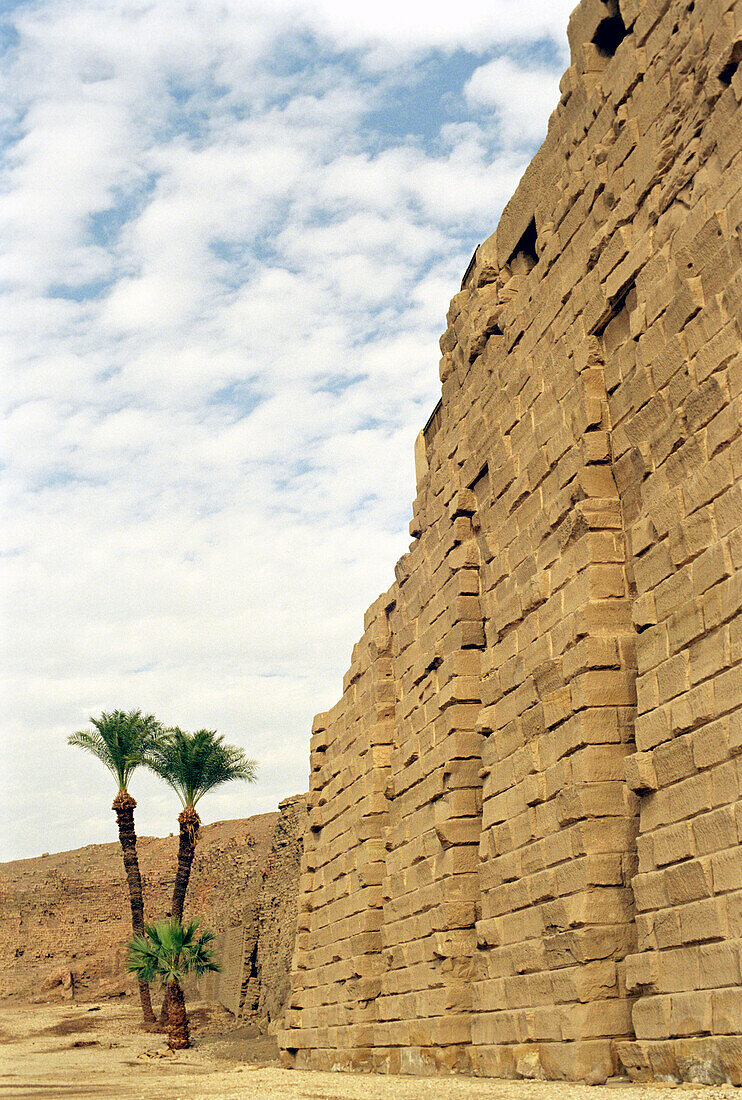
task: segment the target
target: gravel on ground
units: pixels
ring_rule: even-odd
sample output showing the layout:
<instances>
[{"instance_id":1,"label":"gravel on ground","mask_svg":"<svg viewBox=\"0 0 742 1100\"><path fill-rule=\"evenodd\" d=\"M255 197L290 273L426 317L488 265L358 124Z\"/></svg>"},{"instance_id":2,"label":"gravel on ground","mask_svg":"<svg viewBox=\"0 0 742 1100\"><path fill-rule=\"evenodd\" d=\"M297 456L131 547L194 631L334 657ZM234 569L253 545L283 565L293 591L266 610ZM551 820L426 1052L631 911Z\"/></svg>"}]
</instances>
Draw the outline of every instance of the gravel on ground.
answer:
<instances>
[{"instance_id":1,"label":"gravel on ground","mask_svg":"<svg viewBox=\"0 0 742 1100\"><path fill-rule=\"evenodd\" d=\"M96 1004L22 1004L6 1002L0 1006L0 1099L27 1097L134 1100L236 1100L253 1097L257 1100L656 1100L670 1089L678 1089L690 1100L739 1100L740 1092L731 1086L635 1085L619 1081L596 1087L558 1082L508 1081L463 1077L419 1078L284 1070L277 1062L273 1039L212 1005L192 1005L193 1048L170 1053L165 1036L142 1031L136 1005L121 1001Z\"/></svg>"}]
</instances>

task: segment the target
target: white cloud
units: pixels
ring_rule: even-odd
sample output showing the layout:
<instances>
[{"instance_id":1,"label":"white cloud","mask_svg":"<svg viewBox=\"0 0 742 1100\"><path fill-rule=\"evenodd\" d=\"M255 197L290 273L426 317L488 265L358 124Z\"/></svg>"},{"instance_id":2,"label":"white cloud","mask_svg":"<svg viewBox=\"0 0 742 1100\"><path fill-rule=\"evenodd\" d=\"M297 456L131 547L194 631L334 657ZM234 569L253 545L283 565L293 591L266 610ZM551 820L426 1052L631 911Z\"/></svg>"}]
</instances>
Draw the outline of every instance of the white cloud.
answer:
<instances>
[{"instance_id":1,"label":"white cloud","mask_svg":"<svg viewBox=\"0 0 742 1100\"><path fill-rule=\"evenodd\" d=\"M4 630L3 858L110 839L110 784L98 766L65 747L64 737L101 709L140 707L186 727L214 726L259 758L261 782L249 790L225 791L203 808L207 819L264 811L306 784L311 715L334 702L367 606L391 582L393 562L405 550L413 480L412 442L439 394L437 342L447 306L475 244L493 230L556 100L552 70L528 63L529 45L548 37L560 51L570 4L479 0L462 13L448 5L385 4L360 8L331 0L192 0L35 0L5 15L18 33L0 75L5 136L0 165L0 343L4 429L0 436ZM134 783L141 832L171 831L177 809L151 779ZM400 104L413 86L430 106L402 118Z\"/></svg>"},{"instance_id":2,"label":"white cloud","mask_svg":"<svg viewBox=\"0 0 742 1100\"><path fill-rule=\"evenodd\" d=\"M332 38L349 47L379 42L400 50L419 51L435 48L450 49L461 47L476 51L490 45L549 36L559 38L563 36L567 20L573 6L571 0L553 0L549 5L534 0L475 0L463 10L445 0L432 0L424 4L417 0L382 0L372 5L351 6L340 0L309 0L305 9Z\"/></svg>"},{"instance_id":3,"label":"white cloud","mask_svg":"<svg viewBox=\"0 0 742 1100\"><path fill-rule=\"evenodd\" d=\"M475 69L465 88L465 93L470 102L475 105L496 108L501 140L508 146L530 146L543 137L545 119L558 103L561 72L553 68L537 67L525 67L502 55Z\"/></svg>"}]
</instances>

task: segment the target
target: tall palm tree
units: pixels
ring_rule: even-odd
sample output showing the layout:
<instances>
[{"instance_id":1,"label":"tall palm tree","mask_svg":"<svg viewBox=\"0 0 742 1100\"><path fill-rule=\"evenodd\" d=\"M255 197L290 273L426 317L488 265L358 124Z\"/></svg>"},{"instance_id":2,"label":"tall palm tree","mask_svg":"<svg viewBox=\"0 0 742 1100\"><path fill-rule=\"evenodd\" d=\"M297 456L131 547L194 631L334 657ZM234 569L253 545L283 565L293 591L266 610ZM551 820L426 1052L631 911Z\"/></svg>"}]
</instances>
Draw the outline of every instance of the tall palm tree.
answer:
<instances>
[{"instance_id":1,"label":"tall palm tree","mask_svg":"<svg viewBox=\"0 0 742 1100\"><path fill-rule=\"evenodd\" d=\"M169 1049L182 1049L190 1046L189 1026L181 982L188 973L195 973L197 977L209 971L220 971L220 965L214 961L209 945L214 938L213 932L206 930L196 937L199 921L194 919L185 926L179 921L169 920L146 926L141 934L134 936L127 944L129 955L126 966L128 971L137 975L139 982L145 984L159 979L165 987L170 1006L168 1019Z\"/></svg>"},{"instance_id":2,"label":"tall palm tree","mask_svg":"<svg viewBox=\"0 0 742 1100\"><path fill-rule=\"evenodd\" d=\"M174 920L181 921L201 822L195 807L203 795L218 786L236 780L255 781L257 768L256 763L247 758L243 750L235 746L224 744L224 738L215 731L202 729L190 734L174 726L156 739L146 757L145 764L164 780L177 794L184 808L178 818L180 829L177 869L172 898L171 915Z\"/></svg>"},{"instance_id":3,"label":"tall palm tree","mask_svg":"<svg viewBox=\"0 0 742 1100\"><path fill-rule=\"evenodd\" d=\"M134 825L134 810L137 804L127 789L132 774L153 748L163 731L161 725L154 716L142 714L139 710L127 712L116 710L111 713L102 713L100 718L91 718L92 729L82 730L68 737L68 744L81 748L91 753L107 767L118 783L118 792L111 807L116 814L130 901L132 929L135 934L144 934L144 914L142 884L136 849L137 840ZM139 991L144 1021L149 1024L155 1024L148 983L140 982Z\"/></svg>"}]
</instances>

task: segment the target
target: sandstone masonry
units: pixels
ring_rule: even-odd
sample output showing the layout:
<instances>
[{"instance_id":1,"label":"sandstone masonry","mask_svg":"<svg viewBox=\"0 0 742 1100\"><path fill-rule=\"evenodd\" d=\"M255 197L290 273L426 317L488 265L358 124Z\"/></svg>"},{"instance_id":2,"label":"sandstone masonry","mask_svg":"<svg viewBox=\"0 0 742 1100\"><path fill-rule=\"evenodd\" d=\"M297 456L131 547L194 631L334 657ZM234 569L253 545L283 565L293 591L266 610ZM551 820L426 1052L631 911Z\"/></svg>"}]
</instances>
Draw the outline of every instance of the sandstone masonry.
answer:
<instances>
[{"instance_id":1,"label":"sandstone masonry","mask_svg":"<svg viewBox=\"0 0 742 1100\"><path fill-rule=\"evenodd\" d=\"M216 936L215 949L222 966L222 972L207 976L199 982L199 992L205 999L218 1001L235 1014L275 1025L281 1017L289 995L291 962L297 925L298 886L307 812L305 795L298 795L279 803L279 814L271 836L269 855L258 876L245 888L237 881L231 883L230 894L242 900L241 919L233 922Z\"/></svg>"},{"instance_id":2,"label":"sandstone masonry","mask_svg":"<svg viewBox=\"0 0 742 1100\"><path fill-rule=\"evenodd\" d=\"M281 1038L286 1065L603 1080L623 1064L632 1077L742 1083L742 434L742 3L735 0L583 0L569 22L572 58L546 138L492 236L478 248L451 307L441 346L442 399L416 443L417 486L410 551L396 564L394 585L369 608L338 705L315 720L311 744L311 785L290 1006Z\"/></svg>"}]
</instances>

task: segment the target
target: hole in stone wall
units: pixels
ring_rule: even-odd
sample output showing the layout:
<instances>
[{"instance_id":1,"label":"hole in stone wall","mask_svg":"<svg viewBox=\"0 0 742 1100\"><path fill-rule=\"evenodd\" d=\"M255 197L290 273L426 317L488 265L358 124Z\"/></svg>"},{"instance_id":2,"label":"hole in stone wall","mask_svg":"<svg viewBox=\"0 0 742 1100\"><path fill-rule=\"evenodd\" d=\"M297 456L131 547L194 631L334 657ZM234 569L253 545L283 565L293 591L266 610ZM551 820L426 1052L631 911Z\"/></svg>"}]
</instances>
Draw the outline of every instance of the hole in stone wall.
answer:
<instances>
[{"instance_id":1,"label":"hole in stone wall","mask_svg":"<svg viewBox=\"0 0 742 1100\"><path fill-rule=\"evenodd\" d=\"M613 57L619 45L628 34L626 27L620 14L616 13L601 21L592 40L598 51L603 57Z\"/></svg>"},{"instance_id":2,"label":"hole in stone wall","mask_svg":"<svg viewBox=\"0 0 742 1100\"><path fill-rule=\"evenodd\" d=\"M527 228L515 247L508 261L512 270L517 274L530 272L538 261L538 255L536 250L537 242L537 230L535 218L532 218Z\"/></svg>"},{"instance_id":3,"label":"hole in stone wall","mask_svg":"<svg viewBox=\"0 0 742 1100\"><path fill-rule=\"evenodd\" d=\"M471 482L469 483L468 488L469 488L476 493L478 489L488 477L489 473L488 463L485 462Z\"/></svg>"},{"instance_id":4,"label":"hole in stone wall","mask_svg":"<svg viewBox=\"0 0 742 1100\"><path fill-rule=\"evenodd\" d=\"M418 677L413 682L413 687L417 687L419 685L430 676L434 674L439 669L443 662L441 656L435 656Z\"/></svg>"},{"instance_id":5,"label":"hole in stone wall","mask_svg":"<svg viewBox=\"0 0 742 1100\"><path fill-rule=\"evenodd\" d=\"M490 484L488 463L485 463L475 478L474 478L469 487L474 494L477 504L478 511L489 504L490 500Z\"/></svg>"},{"instance_id":6,"label":"hole in stone wall","mask_svg":"<svg viewBox=\"0 0 742 1100\"><path fill-rule=\"evenodd\" d=\"M720 82L727 86L730 85L742 59L742 41L735 43L728 62L720 72L719 77Z\"/></svg>"},{"instance_id":7,"label":"hole in stone wall","mask_svg":"<svg viewBox=\"0 0 742 1100\"><path fill-rule=\"evenodd\" d=\"M731 62L720 72L719 77L720 81L727 86L731 84L733 78L738 66L739 62Z\"/></svg>"},{"instance_id":8,"label":"hole in stone wall","mask_svg":"<svg viewBox=\"0 0 742 1100\"><path fill-rule=\"evenodd\" d=\"M626 307L630 314L636 306L635 282L631 279L609 300L607 310L592 330L590 334L602 339L608 325Z\"/></svg>"}]
</instances>

